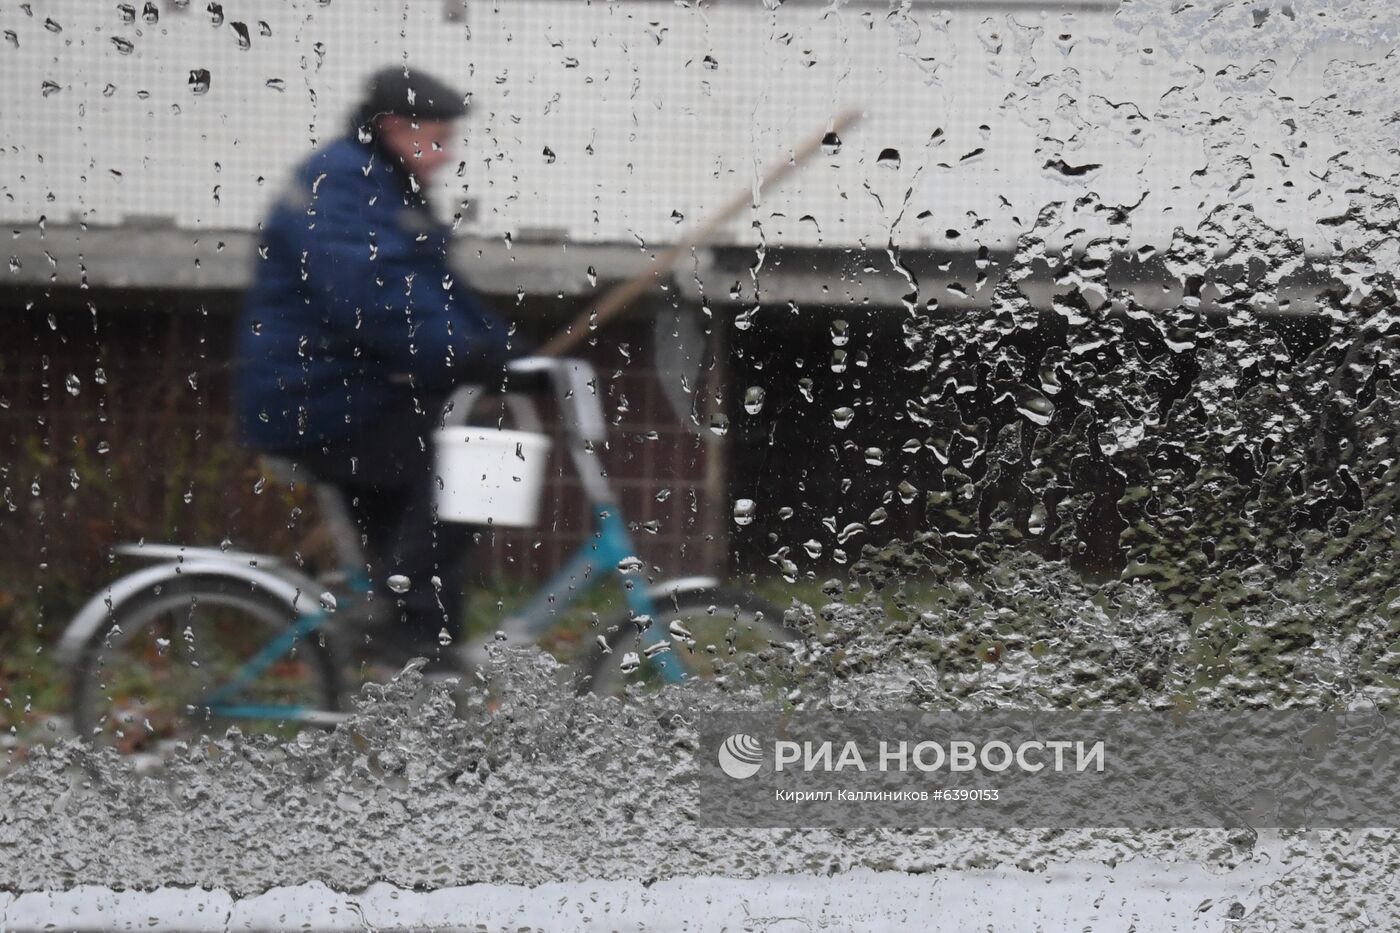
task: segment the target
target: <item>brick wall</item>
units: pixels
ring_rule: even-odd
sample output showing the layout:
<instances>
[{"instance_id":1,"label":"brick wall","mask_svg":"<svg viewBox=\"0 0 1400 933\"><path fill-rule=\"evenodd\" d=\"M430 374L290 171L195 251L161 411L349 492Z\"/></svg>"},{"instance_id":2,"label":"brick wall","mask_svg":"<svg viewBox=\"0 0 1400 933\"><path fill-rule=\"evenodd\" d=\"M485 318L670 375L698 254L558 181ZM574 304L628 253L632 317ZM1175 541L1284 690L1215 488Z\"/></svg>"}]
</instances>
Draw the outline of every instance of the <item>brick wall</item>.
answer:
<instances>
[{"instance_id":1,"label":"brick wall","mask_svg":"<svg viewBox=\"0 0 1400 933\"><path fill-rule=\"evenodd\" d=\"M262 484L254 457L231 441L229 346L239 299L235 293L10 292L0 308L7 334L0 359L0 573L8 585L45 585L50 594L72 590L65 603L115 574L106 557L110 544L141 538L214 546L226 538L238 546L324 561L326 552L316 544L314 501L303 492ZM713 496L723 494L712 473L721 463L720 436L687 430L665 399L652 358L653 322L644 316L614 326L583 353L597 365L611 439L603 456L641 557L671 573L723 570L727 551ZM556 444L540 528L492 531L473 557L480 575L530 579L554 566L589 533L588 513L580 485ZM577 309L561 306L544 317L523 313L518 327L526 339L541 340Z\"/></svg>"}]
</instances>

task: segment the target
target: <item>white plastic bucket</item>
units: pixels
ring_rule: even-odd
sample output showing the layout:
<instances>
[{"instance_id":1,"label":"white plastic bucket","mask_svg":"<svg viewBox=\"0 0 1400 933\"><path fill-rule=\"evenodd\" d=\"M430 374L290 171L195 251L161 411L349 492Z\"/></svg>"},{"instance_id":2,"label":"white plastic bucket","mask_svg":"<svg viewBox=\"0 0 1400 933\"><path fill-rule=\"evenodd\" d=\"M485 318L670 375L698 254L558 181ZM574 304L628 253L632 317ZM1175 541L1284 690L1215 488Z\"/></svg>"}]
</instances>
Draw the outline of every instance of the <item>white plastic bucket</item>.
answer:
<instances>
[{"instance_id":1,"label":"white plastic bucket","mask_svg":"<svg viewBox=\"0 0 1400 933\"><path fill-rule=\"evenodd\" d=\"M441 483L435 497L439 519L444 521L517 527L530 527L536 525L550 446L550 438L538 433L467 426L446 428L435 433L436 471Z\"/></svg>"}]
</instances>

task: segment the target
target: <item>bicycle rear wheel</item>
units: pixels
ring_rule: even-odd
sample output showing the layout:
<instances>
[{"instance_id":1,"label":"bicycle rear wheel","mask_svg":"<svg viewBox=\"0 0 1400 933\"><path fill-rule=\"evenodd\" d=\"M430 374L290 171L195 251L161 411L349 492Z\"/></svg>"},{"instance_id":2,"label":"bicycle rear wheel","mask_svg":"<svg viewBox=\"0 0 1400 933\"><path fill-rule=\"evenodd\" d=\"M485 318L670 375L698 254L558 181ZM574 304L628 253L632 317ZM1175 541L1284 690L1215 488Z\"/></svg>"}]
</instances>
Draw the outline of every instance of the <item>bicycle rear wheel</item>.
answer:
<instances>
[{"instance_id":1,"label":"bicycle rear wheel","mask_svg":"<svg viewBox=\"0 0 1400 933\"><path fill-rule=\"evenodd\" d=\"M115 606L106 626L89 639L75 666L72 684L73 725L78 736L131 753L155 753L174 742L220 731L235 723L245 731L291 735L306 725L330 722L341 705L340 669L336 652L320 632L295 640L230 696L214 701L217 692L275 639L286 634L298 617L289 605L244 581L210 573L168 580Z\"/></svg>"},{"instance_id":2,"label":"bicycle rear wheel","mask_svg":"<svg viewBox=\"0 0 1400 933\"><path fill-rule=\"evenodd\" d=\"M630 684L652 689L663 684L657 665L648 662L648 647L655 643L657 627L666 635L668 650L681 666L689 680L743 674L778 687L790 679L786 665L805 638L783 624L782 611L754 595L727 588L715 588L676 595L658 602L658 615L645 630L625 614L605 622L598 635L607 645L600 644L590 660L584 689L603 695L622 696Z\"/></svg>"}]
</instances>

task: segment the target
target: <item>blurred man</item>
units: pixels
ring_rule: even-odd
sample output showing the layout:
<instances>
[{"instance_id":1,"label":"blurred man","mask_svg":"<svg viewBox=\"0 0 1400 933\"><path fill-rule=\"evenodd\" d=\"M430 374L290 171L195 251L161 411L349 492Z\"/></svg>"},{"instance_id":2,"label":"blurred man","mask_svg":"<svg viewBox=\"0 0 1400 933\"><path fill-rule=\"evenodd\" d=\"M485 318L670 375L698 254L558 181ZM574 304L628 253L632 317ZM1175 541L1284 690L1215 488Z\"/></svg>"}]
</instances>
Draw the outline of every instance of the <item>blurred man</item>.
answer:
<instances>
[{"instance_id":1,"label":"blurred man","mask_svg":"<svg viewBox=\"0 0 1400 933\"><path fill-rule=\"evenodd\" d=\"M390 661L439 653L441 631L457 639L464 596L464 559L473 529L434 520L433 436L445 398L457 383L496 381L508 355L507 326L456 278L445 260L450 232L433 217L423 191L449 160L454 121L466 113L463 95L424 73L397 66L372 74L347 136L316 152L296 169L291 187L261 227L259 256L240 331L238 405L243 435L253 447L297 462L340 490L361 530L378 605L399 608L374 641Z\"/></svg>"}]
</instances>

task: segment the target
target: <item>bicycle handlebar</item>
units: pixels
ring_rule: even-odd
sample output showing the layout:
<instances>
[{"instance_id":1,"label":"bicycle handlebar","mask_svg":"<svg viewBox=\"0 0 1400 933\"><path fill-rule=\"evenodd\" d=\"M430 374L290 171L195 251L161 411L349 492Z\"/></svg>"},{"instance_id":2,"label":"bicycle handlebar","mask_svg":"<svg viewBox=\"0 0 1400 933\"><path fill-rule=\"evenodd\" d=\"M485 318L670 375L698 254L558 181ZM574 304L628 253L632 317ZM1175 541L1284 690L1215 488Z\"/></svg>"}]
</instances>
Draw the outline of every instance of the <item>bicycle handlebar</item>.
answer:
<instances>
[{"instance_id":1,"label":"bicycle handlebar","mask_svg":"<svg viewBox=\"0 0 1400 933\"><path fill-rule=\"evenodd\" d=\"M553 393L560 409L566 431L586 441L600 442L606 440L607 428L600 399L596 372L589 362L574 358L557 358L541 356L529 356L510 361L505 368L507 376L506 395L509 402L513 396L521 396L510 377L541 378ZM469 417L474 403L484 394L487 387L468 383L458 388L449 399L449 411L464 421ZM520 412L529 401L521 399L518 403Z\"/></svg>"}]
</instances>

